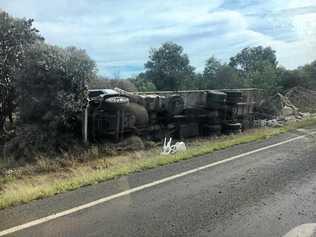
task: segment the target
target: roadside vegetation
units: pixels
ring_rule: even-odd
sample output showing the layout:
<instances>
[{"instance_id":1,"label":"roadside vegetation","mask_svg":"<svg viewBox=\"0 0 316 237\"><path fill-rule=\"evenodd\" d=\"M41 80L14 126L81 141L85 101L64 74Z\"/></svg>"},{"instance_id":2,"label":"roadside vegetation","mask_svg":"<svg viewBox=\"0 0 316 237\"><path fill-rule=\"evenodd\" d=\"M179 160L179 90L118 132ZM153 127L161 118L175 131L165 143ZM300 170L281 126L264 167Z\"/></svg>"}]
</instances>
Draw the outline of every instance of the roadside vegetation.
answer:
<instances>
[{"instance_id":1,"label":"roadside vegetation","mask_svg":"<svg viewBox=\"0 0 316 237\"><path fill-rule=\"evenodd\" d=\"M87 88L110 88L117 87L129 91L241 88L252 87L263 89L267 96L286 91L299 86L312 90L316 90L316 61L293 70L286 69L278 64L276 53L272 48L259 46L242 49L225 64L212 56L207 59L204 70L199 72L191 65L189 57L181 46L172 42L165 42L158 48L150 50L148 60L144 65L144 72L132 78L122 79L117 75L110 79L97 74L96 64L84 50L72 46L64 48L48 44L40 33L33 25L33 20L15 18L0 9L0 208L6 207L49 196L69 190L110 179L115 177L201 155L238 144L266 138L302 126L313 124L314 119L287 125L281 128L251 130L241 135L223 137L216 139L200 139L189 142L189 151L171 156L160 156L160 144L147 143L144 151L127 152L127 147L117 149L108 144L83 144L81 135L82 129L82 112L87 103ZM303 98L294 93L293 97Z\"/></svg>"},{"instance_id":2,"label":"roadside vegetation","mask_svg":"<svg viewBox=\"0 0 316 237\"><path fill-rule=\"evenodd\" d=\"M67 159L57 159L53 160L46 157L40 157L35 163L20 167L8 169L3 169L3 173L0 179L0 209L15 205L50 196L67 191L76 189L83 186L90 185L140 171L180 161L207 154L236 145L261 140L267 139L273 136L300 128L316 125L316 118L312 118L296 122L291 122L282 127L276 128L265 128L249 130L243 134L226 136L210 139L195 139L188 142L188 150L183 152L172 155L160 155L160 143L147 150L128 152L118 152L114 151L111 155L108 150L102 153L102 148L95 147L80 156L68 154ZM2 168L10 166L4 161L2 161Z\"/></svg>"},{"instance_id":3,"label":"roadside vegetation","mask_svg":"<svg viewBox=\"0 0 316 237\"><path fill-rule=\"evenodd\" d=\"M172 42L164 42L160 47L151 49L149 53L148 61L144 63L144 71L133 78L121 80L118 73L111 80L98 75L96 64L85 51L72 46L64 48L48 44L40 33L33 25L33 20L15 18L0 9L0 46L0 79L0 144L1 158L32 162L41 153L46 153L54 159L62 153L68 153L81 146L82 118L82 113L87 103L87 88L110 88L117 87L129 91L205 89L238 88L253 87L262 89L268 95L273 95L278 92L284 92L298 85L310 89L316 89L316 61L293 70L288 70L279 65L275 51L270 47L257 46L243 49L226 63L221 62L213 56L206 58L205 69L201 72L197 72L195 68L190 64L190 60L182 46Z\"/></svg>"}]
</instances>

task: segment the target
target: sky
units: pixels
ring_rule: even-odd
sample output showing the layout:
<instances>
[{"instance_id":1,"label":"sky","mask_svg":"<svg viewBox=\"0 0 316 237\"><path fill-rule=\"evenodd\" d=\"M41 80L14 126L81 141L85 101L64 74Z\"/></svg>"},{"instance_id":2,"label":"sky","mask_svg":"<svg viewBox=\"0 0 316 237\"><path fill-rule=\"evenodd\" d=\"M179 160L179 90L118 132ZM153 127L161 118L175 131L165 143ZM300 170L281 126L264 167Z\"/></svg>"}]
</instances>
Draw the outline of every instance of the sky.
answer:
<instances>
[{"instance_id":1,"label":"sky","mask_svg":"<svg viewBox=\"0 0 316 237\"><path fill-rule=\"evenodd\" d=\"M316 59L316 0L174 0L170 1L146 0L57 0L52 1L38 0L0 0L0 8L6 11L11 15L17 17L33 18L35 27L39 30L48 43L64 47L69 46L75 46L86 50L90 57L96 61L99 74L108 77L119 77L124 78L135 76L144 69L144 63L148 60L149 50L153 48L157 48L166 41L170 41L180 44L188 55L192 66L199 72L203 70L206 60L213 55L222 62L227 62L243 48L261 45L270 46L275 50L278 58L279 64L287 68L292 69L310 62Z\"/></svg>"}]
</instances>

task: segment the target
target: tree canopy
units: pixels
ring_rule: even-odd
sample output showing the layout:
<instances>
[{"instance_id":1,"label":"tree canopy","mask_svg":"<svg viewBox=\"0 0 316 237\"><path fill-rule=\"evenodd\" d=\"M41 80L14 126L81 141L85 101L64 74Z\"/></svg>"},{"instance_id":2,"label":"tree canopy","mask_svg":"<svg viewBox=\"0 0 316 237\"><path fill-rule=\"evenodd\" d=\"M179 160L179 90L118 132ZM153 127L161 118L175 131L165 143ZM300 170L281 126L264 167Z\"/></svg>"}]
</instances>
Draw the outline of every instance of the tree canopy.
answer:
<instances>
[{"instance_id":1,"label":"tree canopy","mask_svg":"<svg viewBox=\"0 0 316 237\"><path fill-rule=\"evenodd\" d=\"M203 73L203 82L205 89L208 88L213 88L215 84L216 79L216 75L218 71L221 67L222 65L219 60L212 56L206 62L206 64Z\"/></svg>"},{"instance_id":2,"label":"tree canopy","mask_svg":"<svg viewBox=\"0 0 316 237\"><path fill-rule=\"evenodd\" d=\"M216 75L217 72L222 65L221 65L220 61L213 56L206 61L206 64L203 73L203 77L209 79L214 79Z\"/></svg>"},{"instance_id":3,"label":"tree canopy","mask_svg":"<svg viewBox=\"0 0 316 237\"><path fill-rule=\"evenodd\" d=\"M279 84L278 68L278 64L275 52L271 47L265 47L259 46L249 48L249 47L242 49L240 53L230 59L229 65L237 70L240 78L243 82L244 86L248 87L252 87L264 89L268 93L275 93L277 90L276 86Z\"/></svg>"},{"instance_id":4,"label":"tree canopy","mask_svg":"<svg viewBox=\"0 0 316 237\"><path fill-rule=\"evenodd\" d=\"M316 60L312 62L309 64L304 65L306 66L300 67L298 69L302 76L307 87L314 89L316 89Z\"/></svg>"},{"instance_id":5,"label":"tree canopy","mask_svg":"<svg viewBox=\"0 0 316 237\"><path fill-rule=\"evenodd\" d=\"M104 88L113 89L116 87L130 92L137 91L137 87L132 81L125 79L109 79L102 76L98 76L98 77L88 82L89 89L102 89Z\"/></svg>"},{"instance_id":6,"label":"tree canopy","mask_svg":"<svg viewBox=\"0 0 316 237\"><path fill-rule=\"evenodd\" d=\"M27 56L22 69L17 78L17 89L19 96L19 102L21 118L24 122L29 123L46 124L50 131L58 132L58 129L67 129L72 127L71 121L77 118L75 116L82 111L86 103L87 86L87 82L95 77L95 64L84 51L73 47L69 47L64 49L56 46L51 46L44 43L38 43L33 45Z\"/></svg>"},{"instance_id":7,"label":"tree canopy","mask_svg":"<svg viewBox=\"0 0 316 237\"><path fill-rule=\"evenodd\" d=\"M212 89L221 89L225 88L228 89L243 88L244 86L244 84L241 78L239 77L237 72L236 69L227 64L224 64L220 66L216 72L215 79L211 85L212 85Z\"/></svg>"},{"instance_id":8,"label":"tree canopy","mask_svg":"<svg viewBox=\"0 0 316 237\"><path fill-rule=\"evenodd\" d=\"M155 85L158 90L176 90L185 89L190 86L194 77L194 68L190 64L188 56L184 53L182 47L174 43L170 42L165 42L159 49L151 49L148 62L145 64L146 74L146 79L152 81Z\"/></svg>"},{"instance_id":9,"label":"tree canopy","mask_svg":"<svg viewBox=\"0 0 316 237\"><path fill-rule=\"evenodd\" d=\"M149 53L149 58L145 65L145 71L133 78L125 79L109 80L96 75L96 64L85 51L74 47L63 48L47 44L39 34L38 30L33 27L33 20L14 18L0 10L0 120L1 138L6 119L18 108L19 120L17 130L31 124L32 130L20 130L24 137L32 137L32 139L23 139L31 143L33 138L41 145L45 141L60 141L58 134L74 135L80 126L80 117L87 102L87 84L92 88L110 88L119 87L128 91L180 90L191 89L213 89L254 87L264 89L267 94L273 94L280 91L285 92L293 87L298 86L316 90L316 60L291 71L278 65L276 53L271 47L258 46L245 48L230 59L229 63L222 63L212 55L206 62L204 70L196 72L182 46L172 42L163 43L160 47L151 49ZM19 140L14 144L19 144Z\"/></svg>"},{"instance_id":10,"label":"tree canopy","mask_svg":"<svg viewBox=\"0 0 316 237\"><path fill-rule=\"evenodd\" d=\"M20 70L23 65L25 54L34 42L41 39L38 33L38 30L32 27L33 20L20 19L14 18L10 16L5 12L0 10L0 129L2 129L6 118L10 117L15 108L15 79L16 73Z\"/></svg>"},{"instance_id":11,"label":"tree canopy","mask_svg":"<svg viewBox=\"0 0 316 237\"><path fill-rule=\"evenodd\" d=\"M150 80L146 80L145 74L144 73L140 73L137 77L129 79L129 81L135 85L137 87L138 91L146 92L151 91L156 91L157 89L154 83L153 84Z\"/></svg>"},{"instance_id":12,"label":"tree canopy","mask_svg":"<svg viewBox=\"0 0 316 237\"><path fill-rule=\"evenodd\" d=\"M247 73L249 72L260 71L268 64L276 68L278 64L275 53L277 53L270 47L256 46L258 47L249 47L242 49L240 53L239 53L235 56L230 58L230 66L231 66L237 69L242 72Z\"/></svg>"}]
</instances>

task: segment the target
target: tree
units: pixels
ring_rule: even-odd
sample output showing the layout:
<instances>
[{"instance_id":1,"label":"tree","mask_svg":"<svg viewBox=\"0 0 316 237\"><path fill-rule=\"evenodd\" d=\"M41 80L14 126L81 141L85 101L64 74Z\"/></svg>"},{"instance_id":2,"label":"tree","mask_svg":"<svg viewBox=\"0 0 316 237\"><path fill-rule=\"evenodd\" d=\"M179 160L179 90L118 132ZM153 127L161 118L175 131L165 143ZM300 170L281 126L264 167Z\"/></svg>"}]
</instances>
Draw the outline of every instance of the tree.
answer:
<instances>
[{"instance_id":1,"label":"tree","mask_svg":"<svg viewBox=\"0 0 316 237\"><path fill-rule=\"evenodd\" d=\"M193 82L194 80L194 85L193 87L199 90L203 90L208 89L207 81L204 78L202 73L195 73L194 76Z\"/></svg>"},{"instance_id":2,"label":"tree","mask_svg":"<svg viewBox=\"0 0 316 237\"><path fill-rule=\"evenodd\" d=\"M267 47L257 46L259 47L255 47L249 48L249 47L242 49L242 51L235 56L230 58L230 66L231 66L241 71L246 73L249 72L258 71L262 70L265 65L264 63L269 64L273 67L275 67L276 68L278 63L276 57L275 52L271 47Z\"/></svg>"},{"instance_id":3,"label":"tree","mask_svg":"<svg viewBox=\"0 0 316 237\"><path fill-rule=\"evenodd\" d=\"M213 56L207 60L204 71L203 72L203 76L206 78L215 78L216 73L221 66L221 64L219 60L218 60Z\"/></svg>"},{"instance_id":4,"label":"tree","mask_svg":"<svg viewBox=\"0 0 316 237\"><path fill-rule=\"evenodd\" d=\"M134 83L127 79L115 79L113 80L114 79L110 80L111 89L112 88L117 88L115 87L122 89L126 91L133 92L137 91L137 87L134 84Z\"/></svg>"},{"instance_id":5,"label":"tree","mask_svg":"<svg viewBox=\"0 0 316 237\"><path fill-rule=\"evenodd\" d=\"M212 57L207 60L204 71L203 72L203 80L204 88L202 89L215 89L234 88L243 87L243 84L239 77L236 69L227 64L221 64L219 60L212 56Z\"/></svg>"},{"instance_id":6,"label":"tree","mask_svg":"<svg viewBox=\"0 0 316 237\"><path fill-rule=\"evenodd\" d=\"M207 60L203 73L203 82L202 82L204 89L210 89L214 88L215 85L216 75L221 65L220 61L215 58L213 56Z\"/></svg>"},{"instance_id":7,"label":"tree","mask_svg":"<svg viewBox=\"0 0 316 237\"><path fill-rule=\"evenodd\" d=\"M253 71L249 73L248 74L246 78L246 86L264 89L264 93L268 95L272 95L280 91L281 87L280 86L280 74L278 69L276 68L271 64L267 62L263 62L262 69L260 70Z\"/></svg>"},{"instance_id":8,"label":"tree","mask_svg":"<svg viewBox=\"0 0 316 237\"><path fill-rule=\"evenodd\" d=\"M74 127L83 110L83 108L86 104L87 88L87 82L95 77L96 70L95 67L95 62L88 57L84 50L77 49L74 47L69 47L64 49L56 46L52 46L42 43L38 43L33 45L26 56L23 68L17 77L17 89L19 96L19 102L21 118L24 123L35 124L42 128L43 133L47 132L52 140L57 137L60 133L71 133L76 132Z\"/></svg>"},{"instance_id":9,"label":"tree","mask_svg":"<svg viewBox=\"0 0 316 237\"><path fill-rule=\"evenodd\" d=\"M176 44L171 42L167 42L162 45L159 49L153 49L150 51L149 60L145 65L146 73L146 79L152 81L155 85L158 90L174 90L187 89L192 88L193 84L194 72L194 68L190 64L189 59L187 55L183 53L183 48Z\"/></svg>"},{"instance_id":10,"label":"tree","mask_svg":"<svg viewBox=\"0 0 316 237\"><path fill-rule=\"evenodd\" d=\"M32 27L33 20L19 19L11 17L5 12L0 10L0 100L0 130L2 131L6 118L9 117L12 121L12 114L15 109L16 104L15 87L15 79L16 73L21 69L25 57L25 53L35 41L42 39L38 34L38 30Z\"/></svg>"},{"instance_id":11,"label":"tree","mask_svg":"<svg viewBox=\"0 0 316 237\"><path fill-rule=\"evenodd\" d=\"M137 91L137 87L135 86L133 82L127 79L110 79L100 76L99 76L95 79L90 81L88 87L89 85L89 89L113 89L116 87L117 87L124 90L132 92Z\"/></svg>"},{"instance_id":12,"label":"tree","mask_svg":"<svg viewBox=\"0 0 316 237\"><path fill-rule=\"evenodd\" d=\"M315 90L316 88L316 60L312 62L311 63L304 66L298 69L302 74L302 78L303 76L305 82L304 85L304 86Z\"/></svg>"},{"instance_id":13,"label":"tree","mask_svg":"<svg viewBox=\"0 0 316 237\"><path fill-rule=\"evenodd\" d=\"M144 73L140 73L136 78L133 78L129 80L136 86L137 90L142 92L151 91L155 91L157 90L155 85L149 80L146 80L145 75Z\"/></svg>"},{"instance_id":14,"label":"tree","mask_svg":"<svg viewBox=\"0 0 316 237\"><path fill-rule=\"evenodd\" d=\"M280 86L283 92L284 92L289 89L298 86L305 86L306 88L306 81L304 77L302 72L302 68L300 68L293 70L288 70L285 68L281 67L279 68L280 80Z\"/></svg>"},{"instance_id":15,"label":"tree","mask_svg":"<svg viewBox=\"0 0 316 237\"><path fill-rule=\"evenodd\" d=\"M259 47L245 48L239 53L235 56L230 59L229 65L236 69L238 72L241 79L245 81L245 86L265 89L267 93L274 93L276 88L275 87L278 83L279 79L277 65L278 67L278 63L276 58L275 51L270 48L272 47L267 47L257 46Z\"/></svg>"},{"instance_id":16,"label":"tree","mask_svg":"<svg viewBox=\"0 0 316 237\"><path fill-rule=\"evenodd\" d=\"M213 80L212 87L214 89L231 89L240 88L244 87L243 81L242 81L237 72L235 69L227 64L223 64L217 69L214 81Z\"/></svg>"}]
</instances>

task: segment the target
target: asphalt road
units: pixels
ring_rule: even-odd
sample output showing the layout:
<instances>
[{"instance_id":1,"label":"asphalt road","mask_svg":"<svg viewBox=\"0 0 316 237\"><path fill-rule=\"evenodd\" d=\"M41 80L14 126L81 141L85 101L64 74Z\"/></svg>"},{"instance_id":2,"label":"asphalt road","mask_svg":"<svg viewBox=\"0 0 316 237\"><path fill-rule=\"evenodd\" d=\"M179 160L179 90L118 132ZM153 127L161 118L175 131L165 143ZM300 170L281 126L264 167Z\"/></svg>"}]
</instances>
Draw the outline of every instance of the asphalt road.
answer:
<instances>
[{"instance_id":1,"label":"asphalt road","mask_svg":"<svg viewBox=\"0 0 316 237\"><path fill-rule=\"evenodd\" d=\"M135 174L99 184L16 207L0 211L0 231L16 226L124 191L190 170L216 162L225 160L231 157L284 141L308 133L306 137L240 157L232 160L161 183L140 190L49 221L14 232L7 236L138 236L257 236L282 236L297 226L307 223L316 223L316 135L311 135L311 129L279 136L269 140L236 146L229 149L189 160Z\"/></svg>"}]
</instances>

